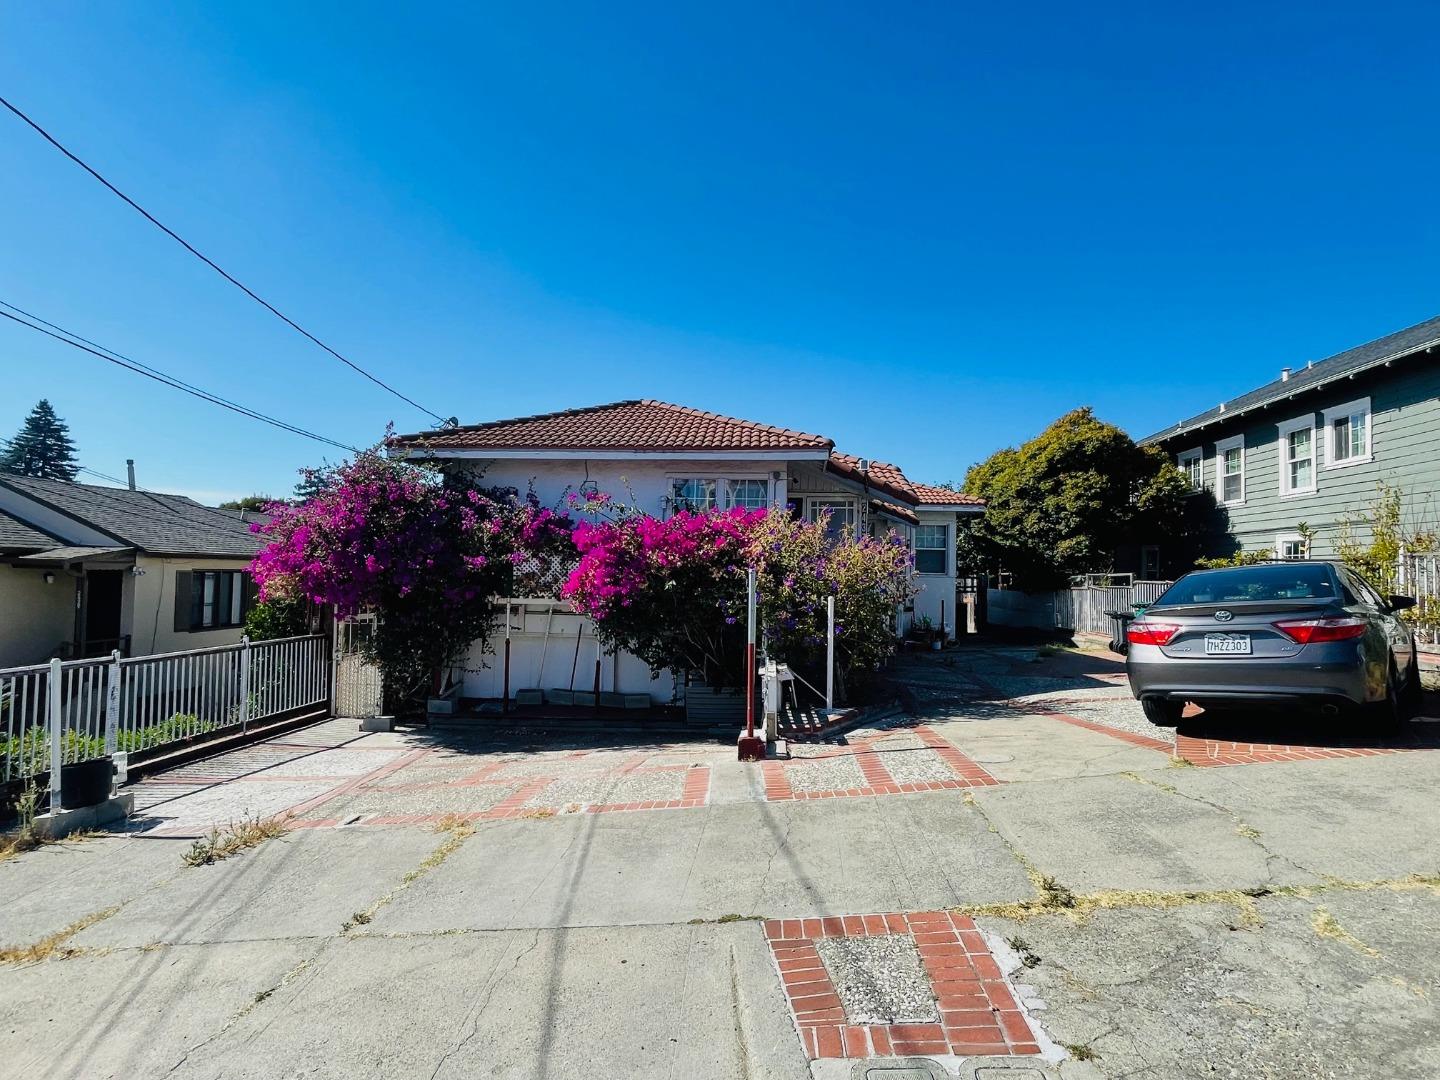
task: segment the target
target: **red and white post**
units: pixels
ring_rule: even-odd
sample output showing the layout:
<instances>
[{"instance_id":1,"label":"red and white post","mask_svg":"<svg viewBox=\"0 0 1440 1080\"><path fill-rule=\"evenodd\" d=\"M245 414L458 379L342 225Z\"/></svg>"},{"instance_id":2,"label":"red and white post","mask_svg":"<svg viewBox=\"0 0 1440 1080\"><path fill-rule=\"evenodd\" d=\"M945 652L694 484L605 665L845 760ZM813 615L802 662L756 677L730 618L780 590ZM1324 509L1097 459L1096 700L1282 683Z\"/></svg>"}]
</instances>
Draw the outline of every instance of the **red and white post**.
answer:
<instances>
[{"instance_id":1,"label":"red and white post","mask_svg":"<svg viewBox=\"0 0 1440 1080\"><path fill-rule=\"evenodd\" d=\"M756 603L757 573L753 567L747 570L747 627L745 673L746 727L737 740L739 759L743 761L759 761L765 758L765 739L755 734L755 697L757 624Z\"/></svg>"}]
</instances>

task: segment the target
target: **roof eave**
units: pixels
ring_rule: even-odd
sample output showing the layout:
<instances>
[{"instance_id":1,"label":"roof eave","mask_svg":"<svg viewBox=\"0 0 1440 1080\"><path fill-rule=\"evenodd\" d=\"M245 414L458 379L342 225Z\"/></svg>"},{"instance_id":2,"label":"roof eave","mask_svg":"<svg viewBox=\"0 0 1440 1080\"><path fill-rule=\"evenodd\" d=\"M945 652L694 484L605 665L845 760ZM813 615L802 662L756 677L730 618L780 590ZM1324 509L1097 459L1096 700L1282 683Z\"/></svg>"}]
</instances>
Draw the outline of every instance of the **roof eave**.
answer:
<instances>
[{"instance_id":1,"label":"roof eave","mask_svg":"<svg viewBox=\"0 0 1440 1080\"><path fill-rule=\"evenodd\" d=\"M391 449L402 456L426 457L453 460L667 460L687 460L691 459L756 461L761 460L827 460L831 452L825 447L752 449L722 449L698 447L676 447L660 449L594 448L451 448L422 445L399 444Z\"/></svg>"},{"instance_id":2,"label":"roof eave","mask_svg":"<svg viewBox=\"0 0 1440 1080\"><path fill-rule=\"evenodd\" d=\"M1221 412L1194 423L1182 422L1177 427L1152 434L1138 441L1138 445L1157 445L1195 432L1209 426L1264 409L1311 390L1317 390L1340 380L1347 380L1378 367L1390 366L1395 360L1403 359L1420 352L1431 352L1440 342L1440 338L1435 338L1319 379L1296 390L1280 393L1240 409Z\"/></svg>"}]
</instances>

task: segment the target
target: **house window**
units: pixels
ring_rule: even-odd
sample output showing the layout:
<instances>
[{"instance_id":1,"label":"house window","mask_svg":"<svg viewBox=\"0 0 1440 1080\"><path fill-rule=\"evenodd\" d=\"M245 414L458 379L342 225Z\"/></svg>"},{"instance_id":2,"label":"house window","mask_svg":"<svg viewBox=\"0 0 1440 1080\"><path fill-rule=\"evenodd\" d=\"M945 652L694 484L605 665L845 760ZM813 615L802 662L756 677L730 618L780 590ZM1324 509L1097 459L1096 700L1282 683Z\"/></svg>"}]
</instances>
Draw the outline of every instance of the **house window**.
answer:
<instances>
[{"instance_id":1,"label":"house window","mask_svg":"<svg viewBox=\"0 0 1440 1080\"><path fill-rule=\"evenodd\" d=\"M1293 561L1304 560L1308 558L1308 545L1303 536L1297 533L1283 534L1276 537L1276 555L1279 559Z\"/></svg>"},{"instance_id":2,"label":"house window","mask_svg":"<svg viewBox=\"0 0 1440 1080\"><path fill-rule=\"evenodd\" d=\"M1177 455L1177 465L1186 476L1192 490L1199 492L1203 486L1203 453L1201 448L1194 449L1185 451Z\"/></svg>"},{"instance_id":3,"label":"house window","mask_svg":"<svg viewBox=\"0 0 1440 1080\"><path fill-rule=\"evenodd\" d=\"M847 529L853 534L856 526L856 508L853 500L822 499L812 498L807 501L808 521L820 521L828 512L827 533L834 542L840 540Z\"/></svg>"},{"instance_id":4,"label":"house window","mask_svg":"<svg viewBox=\"0 0 1440 1080\"><path fill-rule=\"evenodd\" d=\"M183 581L188 575L190 592L189 629L193 631L237 627L243 625L249 605L244 573L240 571L193 571L179 576L176 581Z\"/></svg>"},{"instance_id":5,"label":"house window","mask_svg":"<svg viewBox=\"0 0 1440 1080\"><path fill-rule=\"evenodd\" d=\"M1230 506L1243 503L1245 498L1244 477L1244 435L1216 442L1216 470L1219 501Z\"/></svg>"},{"instance_id":6,"label":"house window","mask_svg":"<svg viewBox=\"0 0 1440 1080\"><path fill-rule=\"evenodd\" d=\"M941 525L917 525L914 530L915 564L918 573L927 574L944 574L948 572L949 552L949 526Z\"/></svg>"},{"instance_id":7,"label":"house window","mask_svg":"<svg viewBox=\"0 0 1440 1080\"><path fill-rule=\"evenodd\" d=\"M725 505L727 509L739 507L748 510L764 510L769 504L768 484L765 480L752 479L724 481L726 494Z\"/></svg>"},{"instance_id":8,"label":"house window","mask_svg":"<svg viewBox=\"0 0 1440 1080\"><path fill-rule=\"evenodd\" d=\"M698 512L716 509L716 481L712 479L687 479L675 479L672 483L672 493L675 511Z\"/></svg>"},{"instance_id":9,"label":"house window","mask_svg":"<svg viewBox=\"0 0 1440 1080\"><path fill-rule=\"evenodd\" d=\"M1281 497L1313 492L1316 488L1314 427L1313 414L1279 424L1280 481L1279 488Z\"/></svg>"},{"instance_id":10,"label":"house window","mask_svg":"<svg viewBox=\"0 0 1440 1080\"><path fill-rule=\"evenodd\" d=\"M1332 468L1349 466L1371 460L1370 436L1371 422L1370 400L1366 398L1324 410L1324 429L1326 433L1326 466Z\"/></svg>"}]
</instances>

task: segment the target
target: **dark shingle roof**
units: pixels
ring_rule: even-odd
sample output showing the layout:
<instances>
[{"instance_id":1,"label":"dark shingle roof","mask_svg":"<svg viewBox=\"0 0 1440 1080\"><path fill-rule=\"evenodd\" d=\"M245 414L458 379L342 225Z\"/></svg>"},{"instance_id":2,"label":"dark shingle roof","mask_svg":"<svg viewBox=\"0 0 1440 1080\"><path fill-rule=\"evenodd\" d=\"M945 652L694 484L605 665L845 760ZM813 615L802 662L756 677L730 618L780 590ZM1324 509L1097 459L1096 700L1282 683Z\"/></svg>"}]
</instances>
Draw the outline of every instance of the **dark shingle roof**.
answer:
<instances>
[{"instance_id":1,"label":"dark shingle roof","mask_svg":"<svg viewBox=\"0 0 1440 1080\"><path fill-rule=\"evenodd\" d=\"M20 552L41 550L53 547L57 544L57 540L0 509L0 552Z\"/></svg>"},{"instance_id":2,"label":"dark shingle roof","mask_svg":"<svg viewBox=\"0 0 1440 1080\"><path fill-rule=\"evenodd\" d=\"M1288 380L1277 379L1258 388L1140 440L1142 444L1164 441L1214 421L1286 399L1300 392L1440 343L1440 315L1368 343L1350 349L1296 370Z\"/></svg>"},{"instance_id":3,"label":"dark shingle roof","mask_svg":"<svg viewBox=\"0 0 1440 1080\"><path fill-rule=\"evenodd\" d=\"M241 520L239 513L206 507L183 496L40 479L0 473L0 486L42 503L114 538L117 542L155 555L183 555L251 558L259 548L261 539L250 532L248 523ZM47 537L44 547L57 547L57 542Z\"/></svg>"},{"instance_id":4,"label":"dark shingle roof","mask_svg":"<svg viewBox=\"0 0 1440 1080\"><path fill-rule=\"evenodd\" d=\"M692 408L648 399L631 400L397 437L396 444L421 448L475 450L613 450L643 452L698 452L736 450L826 450L834 444L825 437L702 411Z\"/></svg>"}]
</instances>

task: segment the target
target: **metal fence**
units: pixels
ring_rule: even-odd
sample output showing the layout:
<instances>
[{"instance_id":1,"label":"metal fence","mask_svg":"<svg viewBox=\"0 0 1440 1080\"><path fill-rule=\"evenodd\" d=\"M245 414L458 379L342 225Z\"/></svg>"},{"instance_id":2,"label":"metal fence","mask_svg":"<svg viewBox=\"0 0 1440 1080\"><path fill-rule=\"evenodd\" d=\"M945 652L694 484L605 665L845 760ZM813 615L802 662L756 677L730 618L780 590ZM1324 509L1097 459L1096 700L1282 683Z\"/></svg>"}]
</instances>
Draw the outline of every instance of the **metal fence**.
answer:
<instances>
[{"instance_id":1,"label":"metal fence","mask_svg":"<svg viewBox=\"0 0 1440 1080\"><path fill-rule=\"evenodd\" d=\"M50 771L52 790L58 786L58 770L49 770L53 759L68 765L120 751L134 754L199 737L245 730L251 724L329 703L331 686L330 644L328 635L307 636L132 658L113 653L109 658L63 662L0 671L0 783Z\"/></svg>"},{"instance_id":2,"label":"metal fence","mask_svg":"<svg viewBox=\"0 0 1440 1080\"><path fill-rule=\"evenodd\" d=\"M1414 596L1418 603L1405 616L1412 626L1419 642L1428 645L1440 645L1440 551L1420 552L1401 552L1397 588L1401 594Z\"/></svg>"}]
</instances>

